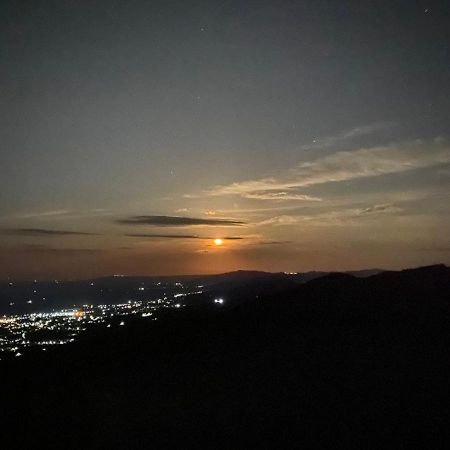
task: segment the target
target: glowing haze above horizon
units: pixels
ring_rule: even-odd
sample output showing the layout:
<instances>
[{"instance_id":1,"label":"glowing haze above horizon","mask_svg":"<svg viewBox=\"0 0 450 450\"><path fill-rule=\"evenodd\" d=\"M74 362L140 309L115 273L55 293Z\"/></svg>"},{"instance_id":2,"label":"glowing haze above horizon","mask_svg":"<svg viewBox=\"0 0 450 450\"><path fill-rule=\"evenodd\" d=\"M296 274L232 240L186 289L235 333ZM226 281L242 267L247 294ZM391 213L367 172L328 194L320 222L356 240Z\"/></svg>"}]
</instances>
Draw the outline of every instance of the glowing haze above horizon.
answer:
<instances>
[{"instance_id":1,"label":"glowing haze above horizon","mask_svg":"<svg viewBox=\"0 0 450 450\"><path fill-rule=\"evenodd\" d=\"M450 6L448 2L284 1L109 1L4 0L0 6L0 114L1 150L0 173L0 279L78 278L114 274L132 275L216 273L240 269L277 271L346 270L378 267L390 269L450 262L449 203L450 171Z\"/></svg>"}]
</instances>

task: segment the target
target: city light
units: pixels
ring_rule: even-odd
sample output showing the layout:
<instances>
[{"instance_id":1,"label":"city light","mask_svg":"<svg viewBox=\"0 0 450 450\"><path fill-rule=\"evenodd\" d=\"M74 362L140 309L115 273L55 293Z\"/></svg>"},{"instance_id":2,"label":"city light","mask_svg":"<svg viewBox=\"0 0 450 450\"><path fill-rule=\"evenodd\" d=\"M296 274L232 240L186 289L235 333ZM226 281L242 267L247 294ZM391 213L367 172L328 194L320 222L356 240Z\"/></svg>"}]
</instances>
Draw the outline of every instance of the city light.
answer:
<instances>
[{"instance_id":1,"label":"city light","mask_svg":"<svg viewBox=\"0 0 450 450\"><path fill-rule=\"evenodd\" d=\"M178 282L174 286L178 289L178 293L166 294L159 298L153 298L145 300L127 299L120 303L95 305L90 303L67 309L55 310L48 312L39 312L0 316L0 355L11 355L17 357L22 356L27 350L35 348L45 352L49 347L62 345L74 342L80 335L88 330L101 324L107 328L114 326L126 326L125 317L138 316L153 321L157 320L156 314L159 310L169 308L178 309L185 305L180 300L190 295L201 294L202 290L185 291L182 283ZM139 291L144 290L144 286L137 286ZM160 286L162 282L157 282L155 286ZM180 288L185 292L179 292ZM25 303L30 304L29 299Z\"/></svg>"}]
</instances>

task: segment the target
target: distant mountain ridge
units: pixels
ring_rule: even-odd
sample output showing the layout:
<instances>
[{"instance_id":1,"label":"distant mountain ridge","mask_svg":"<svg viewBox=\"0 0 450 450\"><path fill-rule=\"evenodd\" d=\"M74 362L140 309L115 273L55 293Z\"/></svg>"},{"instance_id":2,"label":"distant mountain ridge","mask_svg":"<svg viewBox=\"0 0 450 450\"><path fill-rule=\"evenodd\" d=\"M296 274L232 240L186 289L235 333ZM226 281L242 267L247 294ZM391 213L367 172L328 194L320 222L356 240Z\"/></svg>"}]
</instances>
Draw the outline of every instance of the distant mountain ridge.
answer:
<instances>
[{"instance_id":1,"label":"distant mountain ridge","mask_svg":"<svg viewBox=\"0 0 450 450\"><path fill-rule=\"evenodd\" d=\"M53 283L66 284L100 282L115 282L119 283L123 280L140 282L143 281L176 281L203 279L209 279L213 280L221 277L226 278L234 277L243 278L265 276L276 276L285 275L289 277L299 277L299 279L311 279L326 275L334 271L318 271L296 272L273 272L253 270L237 270L233 271L214 274L169 275L112 275L76 280L27 280L16 281L14 280L0 280L0 286L12 283L19 285L33 285L43 283L48 284ZM368 277L386 271L383 269L374 268L372 269L366 269L346 271L340 273L348 273L357 277Z\"/></svg>"},{"instance_id":2,"label":"distant mountain ridge","mask_svg":"<svg viewBox=\"0 0 450 450\"><path fill-rule=\"evenodd\" d=\"M256 296L261 295L266 291L289 292L296 289L296 286L307 284L315 280L324 280L324 284L328 277L336 278L336 273L316 271L296 273L253 271L240 270L221 274L177 276L115 276L76 281L8 282L0 283L0 314L21 314L25 312L42 311L90 304L119 303L133 299L152 299L180 293L212 292L217 293L235 291L236 295L240 295L240 291L251 292ZM437 272L447 273L448 269L444 264L398 271L385 271L381 269L372 269L342 272L340 275L357 280L388 280L399 277L411 277L410 283L414 284L414 279L418 273L429 274Z\"/></svg>"}]
</instances>

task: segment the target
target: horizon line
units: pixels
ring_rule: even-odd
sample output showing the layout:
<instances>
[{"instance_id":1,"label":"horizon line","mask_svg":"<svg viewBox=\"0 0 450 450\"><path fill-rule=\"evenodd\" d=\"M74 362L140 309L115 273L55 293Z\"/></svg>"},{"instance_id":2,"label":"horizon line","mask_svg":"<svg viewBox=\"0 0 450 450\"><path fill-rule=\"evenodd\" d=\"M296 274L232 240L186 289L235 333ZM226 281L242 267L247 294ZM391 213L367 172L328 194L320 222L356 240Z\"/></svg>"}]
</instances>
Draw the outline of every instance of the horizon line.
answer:
<instances>
[{"instance_id":1,"label":"horizon line","mask_svg":"<svg viewBox=\"0 0 450 450\"><path fill-rule=\"evenodd\" d=\"M115 274L101 275L93 277L79 278L56 278L58 277L46 278L13 278L9 277L5 279L0 279L0 283L21 282L19 283L50 282L78 282L108 278L161 278L206 277L217 276L240 272L250 272L270 274L280 274L291 275L313 273L344 273L369 271L390 272L398 272L417 269L442 266L449 267L446 263L440 262L436 263L398 269L387 269L374 267L358 269L332 270L318 270L296 271L271 271L251 269L238 269L224 272L210 273L198 273L190 274L186 273L182 274L167 275L157 274L153 275L131 274Z\"/></svg>"}]
</instances>

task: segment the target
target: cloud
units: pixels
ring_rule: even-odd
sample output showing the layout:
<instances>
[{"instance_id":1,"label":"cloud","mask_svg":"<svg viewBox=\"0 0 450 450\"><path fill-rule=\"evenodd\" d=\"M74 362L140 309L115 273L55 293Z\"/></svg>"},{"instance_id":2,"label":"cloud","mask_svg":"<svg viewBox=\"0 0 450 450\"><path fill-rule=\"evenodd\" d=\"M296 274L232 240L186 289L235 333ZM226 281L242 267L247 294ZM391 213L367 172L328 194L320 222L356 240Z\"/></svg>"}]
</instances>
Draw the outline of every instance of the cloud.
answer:
<instances>
[{"instance_id":1,"label":"cloud","mask_svg":"<svg viewBox=\"0 0 450 450\"><path fill-rule=\"evenodd\" d=\"M288 225L295 225L305 220L305 216L300 216L280 215L282 216L278 216L267 219L259 223L258 225L279 225L283 226Z\"/></svg>"},{"instance_id":2,"label":"cloud","mask_svg":"<svg viewBox=\"0 0 450 450\"><path fill-rule=\"evenodd\" d=\"M341 151L322 157L310 162L304 162L281 177L271 177L232 183L228 185L217 186L203 192L205 196L237 195L242 197L274 199L267 196L268 192L279 192L275 196L280 197L280 192L287 192L286 197L290 194L298 197L299 193L291 194L293 190L317 185L405 172L450 163L450 145L446 140L438 138L430 142L418 141L368 148L364 148L353 151ZM304 196L303 200L311 200L308 196Z\"/></svg>"},{"instance_id":3,"label":"cloud","mask_svg":"<svg viewBox=\"0 0 450 450\"><path fill-rule=\"evenodd\" d=\"M217 237L210 237L195 235L182 235L160 234L127 234L126 237L150 238L175 239L191 239L212 240ZM230 237L222 237L221 240L241 240L245 238L241 237L236 237L232 236Z\"/></svg>"},{"instance_id":4,"label":"cloud","mask_svg":"<svg viewBox=\"0 0 450 450\"><path fill-rule=\"evenodd\" d=\"M93 208L95 209L83 210L74 210L62 209L43 211L19 212L21 213L12 214L12 218L23 219L31 219L48 220L48 219L57 220L55 219L63 220L86 217L90 217L110 215L113 213L107 209L99 208Z\"/></svg>"},{"instance_id":5,"label":"cloud","mask_svg":"<svg viewBox=\"0 0 450 450\"><path fill-rule=\"evenodd\" d=\"M170 226L191 226L195 225L218 226L241 226L246 224L246 222L228 219L216 219L198 218L174 216L134 216L129 218L116 221L121 224L132 225Z\"/></svg>"},{"instance_id":6,"label":"cloud","mask_svg":"<svg viewBox=\"0 0 450 450\"><path fill-rule=\"evenodd\" d=\"M391 214L403 211L403 209L391 204L381 204L363 208L350 208L326 212L313 215L300 215L296 216L290 215L282 215L273 217L257 223L261 226L269 225L282 226L288 226L297 225L303 223L310 223L327 226L330 225L343 225L348 223L355 219L361 219L366 216L372 215Z\"/></svg>"},{"instance_id":7,"label":"cloud","mask_svg":"<svg viewBox=\"0 0 450 450\"><path fill-rule=\"evenodd\" d=\"M328 136L324 138L316 139L313 140L312 143L301 146L301 150L306 150L321 149L331 147L345 141L362 136L374 133L375 132L388 129L394 127L396 124L393 122L378 122L372 124L356 127L352 129L339 133L333 136Z\"/></svg>"},{"instance_id":8,"label":"cloud","mask_svg":"<svg viewBox=\"0 0 450 450\"><path fill-rule=\"evenodd\" d=\"M213 216L220 215L221 213L220 211L212 209L209 209L205 211L204 214L208 216Z\"/></svg>"},{"instance_id":9,"label":"cloud","mask_svg":"<svg viewBox=\"0 0 450 450\"><path fill-rule=\"evenodd\" d=\"M61 230L56 230L36 228L10 228L1 230L2 234L14 235L23 236L49 236L47 237L56 236L98 236L98 234L86 232L71 231Z\"/></svg>"},{"instance_id":10,"label":"cloud","mask_svg":"<svg viewBox=\"0 0 450 450\"><path fill-rule=\"evenodd\" d=\"M261 200L276 200L280 201L291 200L314 201L321 201L321 198L311 196L303 194L290 193L285 191L257 191L255 192L244 193L243 195L245 198Z\"/></svg>"},{"instance_id":11,"label":"cloud","mask_svg":"<svg viewBox=\"0 0 450 450\"><path fill-rule=\"evenodd\" d=\"M374 214L383 212L384 213L400 212L402 209L391 204L379 204L381 205L376 205L360 210L358 214L361 215Z\"/></svg>"},{"instance_id":12,"label":"cloud","mask_svg":"<svg viewBox=\"0 0 450 450\"><path fill-rule=\"evenodd\" d=\"M37 218L52 217L66 215L70 213L70 211L65 209L57 209L59 210L54 210L35 212L25 213L21 213L17 215L17 217L24 218Z\"/></svg>"}]
</instances>

